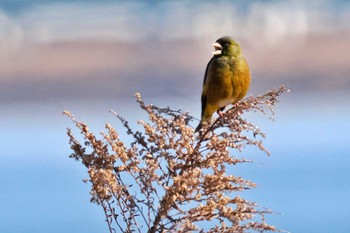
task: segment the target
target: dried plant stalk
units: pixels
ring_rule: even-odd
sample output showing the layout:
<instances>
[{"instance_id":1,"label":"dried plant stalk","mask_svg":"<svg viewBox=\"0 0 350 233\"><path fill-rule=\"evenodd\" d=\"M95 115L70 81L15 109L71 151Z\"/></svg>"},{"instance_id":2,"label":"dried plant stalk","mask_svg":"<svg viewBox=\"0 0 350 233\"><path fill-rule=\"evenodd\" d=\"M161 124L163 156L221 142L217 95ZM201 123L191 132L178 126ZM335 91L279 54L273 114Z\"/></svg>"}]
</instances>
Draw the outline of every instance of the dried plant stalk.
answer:
<instances>
[{"instance_id":1,"label":"dried plant stalk","mask_svg":"<svg viewBox=\"0 0 350 233\"><path fill-rule=\"evenodd\" d=\"M145 104L137 92L136 99L140 107L149 115L149 120L137 122L143 127L142 131L135 131L129 126L129 122L113 111L133 140L130 146L126 145L119 137L118 133L110 124L106 123L106 132L101 132L102 138L98 139L89 129L87 124L76 120L69 111L64 112L75 124L84 137L84 142L80 143L69 128L67 132L73 152L70 157L82 162L88 170L91 186L91 201L102 206L106 217L106 221L110 232L146 232L150 233L161 232L224 232L279 231L273 226L266 223L264 216L272 211L257 206L256 204L238 196L237 192L257 187L254 183L241 177L227 173L227 168L240 163L250 162L250 160L232 155L236 151L242 151L246 145L252 145L269 154L260 140L266 136L254 124L241 117L244 112L253 111L274 113L272 108L277 104L279 95L287 90L282 87L277 90L270 91L260 96L252 96L236 104L225 113L224 117L215 119L211 124L203 128L199 135L194 133L193 127L189 124L194 118L185 112Z\"/></svg>"}]
</instances>

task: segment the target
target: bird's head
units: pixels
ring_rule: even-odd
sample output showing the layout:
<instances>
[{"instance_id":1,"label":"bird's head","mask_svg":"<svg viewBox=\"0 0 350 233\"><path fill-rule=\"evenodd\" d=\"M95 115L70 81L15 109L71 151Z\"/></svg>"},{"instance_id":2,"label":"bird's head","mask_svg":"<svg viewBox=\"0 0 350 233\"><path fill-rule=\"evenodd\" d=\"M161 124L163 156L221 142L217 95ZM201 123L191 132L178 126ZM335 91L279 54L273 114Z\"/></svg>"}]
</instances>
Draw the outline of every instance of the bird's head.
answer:
<instances>
[{"instance_id":1,"label":"bird's head","mask_svg":"<svg viewBox=\"0 0 350 233\"><path fill-rule=\"evenodd\" d=\"M238 57L242 55L241 48L239 44L235 40L228 36L225 36L220 38L211 46L213 46L215 50L212 54L215 56L221 56L219 55L226 56L231 56Z\"/></svg>"}]
</instances>

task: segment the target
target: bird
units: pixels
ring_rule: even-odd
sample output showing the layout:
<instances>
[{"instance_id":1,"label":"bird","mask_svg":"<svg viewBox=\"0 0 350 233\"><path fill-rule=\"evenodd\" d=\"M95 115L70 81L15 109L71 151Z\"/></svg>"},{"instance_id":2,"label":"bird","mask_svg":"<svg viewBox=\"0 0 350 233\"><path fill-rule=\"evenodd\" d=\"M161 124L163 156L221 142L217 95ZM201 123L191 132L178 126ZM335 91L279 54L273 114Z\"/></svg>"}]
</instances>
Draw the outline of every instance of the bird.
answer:
<instances>
[{"instance_id":1,"label":"bird","mask_svg":"<svg viewBox=\"0 0 350 233\"><path fill-rule=\"evenodd\" d=\"M216 41L213 45L214 49L213 56L207 65L205 72L203 83L201 99L201 119L199 124L194 131L197 132L202 128L204 124L209 124L212 116L216 110L220 117L224 116L222 112L227 105L236 103L242 99L247 94L251 80L250 70L248 64L243 56L241 47L238 42L229 36L223 36Z\"/></svg>"}]
</instances>

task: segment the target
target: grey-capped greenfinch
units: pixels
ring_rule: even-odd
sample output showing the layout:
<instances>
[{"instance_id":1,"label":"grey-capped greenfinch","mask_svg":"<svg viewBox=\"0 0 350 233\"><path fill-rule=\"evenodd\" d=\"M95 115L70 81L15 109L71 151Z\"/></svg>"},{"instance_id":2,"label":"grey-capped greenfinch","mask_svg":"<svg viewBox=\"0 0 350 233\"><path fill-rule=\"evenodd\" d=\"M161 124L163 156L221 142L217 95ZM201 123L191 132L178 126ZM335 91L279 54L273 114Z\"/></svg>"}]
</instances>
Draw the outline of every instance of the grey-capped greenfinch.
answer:
<instances>
[{"instance_id":1,"label":"grey-capped greenfinch","mask_svg":"<svg viewBox=\"0 0 350 233\"><path fill-rule=\"evenodd\" d=\"M228 36L225 36L218 39L213 45L214 49L213 55L206 68L203 85L201 100L202 107L201 114L201 120L195 131L196 132L200 130L206 122L209 124L212 116L215 111L221 116L225 107L230 104L234 104L243 98L249 89L251 77L248 65L244 57L243 58L241 47L235 40Z\"/></svg>"}]
</instances>

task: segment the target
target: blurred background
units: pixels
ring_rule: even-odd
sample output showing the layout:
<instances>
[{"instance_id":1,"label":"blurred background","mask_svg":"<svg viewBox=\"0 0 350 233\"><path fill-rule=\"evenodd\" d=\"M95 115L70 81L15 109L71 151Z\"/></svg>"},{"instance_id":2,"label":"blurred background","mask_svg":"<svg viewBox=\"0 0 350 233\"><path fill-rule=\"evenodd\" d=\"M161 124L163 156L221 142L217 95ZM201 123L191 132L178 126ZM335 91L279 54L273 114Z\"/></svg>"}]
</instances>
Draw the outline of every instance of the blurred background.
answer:
<instances>
[{"instance_id":1,"label":"blurred background","mask_svg":"<svg viewBox=\"0 0 350 233\"><path fill-rule=\"evenodd\" d=\"M278 1L259 0L243 1L160 1L26 0L0 0L0 228L0 232L108 232L101 207L89 203L89 186L81 181L88 176L83 166L68 158L70 151L65 127L74 127L70 120L60 113L66 109L72 111L78 119L88 123L92 131L99 133L107 122L122 130L118 120L108 112L112 108L127 119L137 128L136 120L143 117L134 100L134 92L140 92L147 103L184 110L199 118L201 86L205 68L213 50L211 44L224 35L231 35L239 41L252 72L252 82L249 95L258 95L284 84L292 91L282 96L273 122L260 114L250 114L246 117L268 134L264 145L272 152L270 157L254 150L247 150L246 156L258 162L239 166L233 173L252 180L258 184L258 188L239 194L279 213L267 217L267 221L278 228L297 233L324 232L350 232L348 221L350 214L350 143L348 133L350 129L349 117L350 109L350 2L342 0Z\"/></svg>"}]
</instances>

